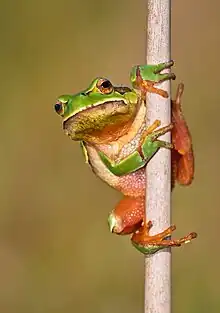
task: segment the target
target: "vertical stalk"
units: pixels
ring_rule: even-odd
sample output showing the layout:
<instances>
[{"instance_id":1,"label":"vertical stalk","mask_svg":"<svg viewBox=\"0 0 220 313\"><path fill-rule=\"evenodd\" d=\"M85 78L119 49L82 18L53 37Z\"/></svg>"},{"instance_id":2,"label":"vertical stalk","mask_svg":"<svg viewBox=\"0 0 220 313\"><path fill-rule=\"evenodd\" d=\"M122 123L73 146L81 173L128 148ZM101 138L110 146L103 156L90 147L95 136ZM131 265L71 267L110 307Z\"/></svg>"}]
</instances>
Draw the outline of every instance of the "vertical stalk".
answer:
<instances>
[{"instance_id":1,"label":"vertical stalk","mask_svg":"<svg viewBox=\"0 0 220 313\"><path fill-rule=\"evenodd\" d=\"M152 159L149 163L146 170L147 183L146 202L146 219L153 221L152 235L161 231L170 226L171 178L171 160L170 151L162 148ZM170 249L165 249L150 257L145 257L145 313L171 313L171 253ZM148 0L147 38L146 39L147 44L146 61L149 64L155 64L170 60L170 28L171 0ZM169 124L171 119L171 109L170 98L166 99L154 94L147 93L147 124L150 125L157 119L161 120L163 126ZM159 86L157 86L165 90L170 94L170 82L166 81ZM166 141L170 141L170 133L163 136Z\"/></svg>"}]
</instances>

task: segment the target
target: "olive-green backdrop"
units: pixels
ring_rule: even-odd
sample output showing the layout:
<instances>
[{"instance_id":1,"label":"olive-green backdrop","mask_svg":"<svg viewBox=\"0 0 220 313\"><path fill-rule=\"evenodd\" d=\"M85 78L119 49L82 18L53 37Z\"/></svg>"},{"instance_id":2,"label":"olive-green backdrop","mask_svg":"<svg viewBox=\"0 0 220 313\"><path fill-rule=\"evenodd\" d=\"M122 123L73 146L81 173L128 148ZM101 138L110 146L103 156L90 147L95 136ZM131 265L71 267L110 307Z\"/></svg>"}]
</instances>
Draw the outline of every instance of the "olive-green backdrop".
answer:
<instances>
[{"instance_id":1,"label":"olive-green backdrop","mask_svg":"<svg viewBox=\"0 0 220 313\"><path fill-rule=\"evenodd\" d=\"M77 91L88 86L92 78L102 75L108 77L116 84L128 84L130 66L144 62L145 32L145 1L54 0L0 0L0 12L1 112L0 116L1 128L0 136L1 142L0 164L1 168L0 189L0 313L68 313L72 312L99 313L143 312L143 257L131 246L128 238L115 236L109 233L106 220L108 213L122 196L97 179L84 163L79 146L63 134L60 118L54 113L53 105L60 94ZM219 77L220 20L219 15L220 1L191 0L179 1L175 0L172 7L172 58L176 61L175 70L178 79L173 85L174 90L178 81L185 81L184 110L193 135L196 158L196 179L190 188L176 187L173 196L173 220L178 226L176 237L191 231L198 231L199 237L192 244L173 250L173 298L174 312L183 313L220 312L219 281L220 277L219 228L220 207L219 202L219 161L220 146L218 137L220 104Z\"/></svg>"}]
</instances>

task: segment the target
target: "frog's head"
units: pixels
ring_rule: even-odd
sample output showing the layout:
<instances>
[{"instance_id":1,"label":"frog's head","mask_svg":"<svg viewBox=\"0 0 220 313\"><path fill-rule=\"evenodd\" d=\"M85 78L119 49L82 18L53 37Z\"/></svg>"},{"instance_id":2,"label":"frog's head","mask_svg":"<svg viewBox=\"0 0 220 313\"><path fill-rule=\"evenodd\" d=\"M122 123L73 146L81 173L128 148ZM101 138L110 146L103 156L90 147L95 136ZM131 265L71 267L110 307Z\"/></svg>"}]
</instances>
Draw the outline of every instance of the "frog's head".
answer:
<instances>
[{"instance_id":1,"label":"frog's head","mask_svg":"<svg viewBox=\"0 0 220 313\"><path fill-rule=\"evenodd\" d=\"M114 87L110 81L104 78L96 78L91 84L88 89L73 95L63 95L59 97L57 102L55 105L55 110L59 115L63 117L63 127L66 134L74 140L81 140L96 143L105 143L114 140L116 140L127 132L135 116L137 99L137 95L127 87Z\"/></svg>"}]
</instances>

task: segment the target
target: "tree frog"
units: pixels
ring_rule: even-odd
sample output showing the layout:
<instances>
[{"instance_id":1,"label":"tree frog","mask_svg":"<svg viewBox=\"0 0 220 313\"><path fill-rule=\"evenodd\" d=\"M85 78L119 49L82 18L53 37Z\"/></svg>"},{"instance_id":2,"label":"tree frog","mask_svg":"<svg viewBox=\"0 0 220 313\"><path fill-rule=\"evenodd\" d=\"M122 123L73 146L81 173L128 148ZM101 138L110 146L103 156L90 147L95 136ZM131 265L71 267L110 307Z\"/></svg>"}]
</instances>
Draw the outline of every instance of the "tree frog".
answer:
<instances>
[{"instance_id":1,"label":"tree frog","mask_svg":"<svg viewBox=\"0 0 220 313\"><path fill-rule=\"evenodd\" d=\"M183 91L183 84L179 85L176 98L172 103L172 124L160 127L160 121L156 120L151 126L146 127L146 92L156 93L163 97L168 97L167 92L156 87L157 84L170 79L175 79L175 75L171 73L160 73L165 69L169 69L173 64L173 60L155 65L144 65L134 66L131 71L130 78L132 88L124 86L114 86L108 79L100 77L93 80L88 88L76 94L67 94L59 97L54 107L56 112L63 118L63 130L73 141L79 141L83 150L86 162L90 165L94 173L109 185L123 193L124 197L110 214L108 220L110 231L117 234L130 234L133 245L140 251L146 254L151 254L169 246L179 246L196 237L196 233L191 233L185 237L178 240L172 240L168 238L176 226L172 226L163 232L154 236L149 236L149 231L152 226L151 221L147 222L145 218L145 168L148 162L160 148L172 149L172 159L173 187L175 180L184 185L189 185L193 179L194 171L194 160L191 137L181 109L181 98ZM172 135L172 143L161 140L158 137L170 131Z\"/></svg>"}]
</instances>

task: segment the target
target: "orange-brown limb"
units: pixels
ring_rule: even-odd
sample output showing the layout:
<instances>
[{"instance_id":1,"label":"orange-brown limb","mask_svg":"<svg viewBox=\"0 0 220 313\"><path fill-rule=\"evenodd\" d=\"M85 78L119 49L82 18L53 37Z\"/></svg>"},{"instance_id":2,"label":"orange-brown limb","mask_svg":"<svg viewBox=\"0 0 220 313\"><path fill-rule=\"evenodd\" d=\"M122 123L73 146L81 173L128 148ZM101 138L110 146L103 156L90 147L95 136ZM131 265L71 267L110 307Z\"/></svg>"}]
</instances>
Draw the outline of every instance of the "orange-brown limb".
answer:
<instances>
[{"instance_id":1,"label":"orange-brown limb","mask_svg":"<svg viewBox=\"0 0 220 313\"><path fill-rule=\"evenodd\" d=\"M176 99L171 101L172 114L172 118L173 128L171 132L172 140L174 147L171 157L172 161L172 185L174 186L175 179L179 184L186 185L190 185L194 177L194 156L192 144L192 140L190 132L182 111L181 100L184 89L184 85L182 83L178 85Z\"/></svg>"},{"instance_id":2,"label":"orange-brown limb","mask_svg":"<svg viewBox=\"0 0 220 313\"><path fill-rule=\"evenodd\" d=\"M168 239L167 238L171 236L172 233L176 228L175 224L171 226L162 232L155 235L149 236L149 231L152 226L152 222L150 220L148 223L144 223L144 224L139 230L134 233L131 239L132 241L133 242L144 247L151 246L165 247L176 246L181 246L182 244L190 242L193 239L197 237L197 234L193 232L181 238L176 240L172 240Z\"/></svg>"}]
</instances>

